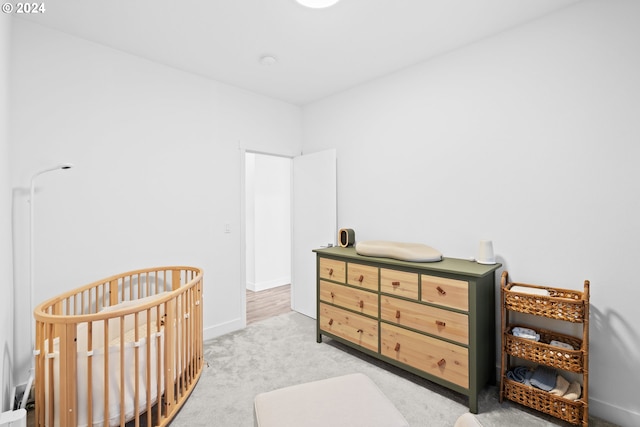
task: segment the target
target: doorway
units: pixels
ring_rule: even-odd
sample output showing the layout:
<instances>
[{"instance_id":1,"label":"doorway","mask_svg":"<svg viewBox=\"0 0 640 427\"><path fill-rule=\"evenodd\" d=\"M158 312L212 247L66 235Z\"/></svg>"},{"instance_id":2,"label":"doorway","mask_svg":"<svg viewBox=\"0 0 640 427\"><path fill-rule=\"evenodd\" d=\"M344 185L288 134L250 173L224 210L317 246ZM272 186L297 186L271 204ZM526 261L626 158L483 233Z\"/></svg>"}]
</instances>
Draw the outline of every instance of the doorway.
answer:
<instances>
[{"instance_id":1,"label":"doorway","mask_svg":"<svg viewBox=\"0 0 640 427\"><path fill-rule=\"evenodd\" d=\"M246 318L248 324L291 311L291 174L292 162L290 158L258 153L245 152L245 236Z\"/></svg>"}]
</instances>

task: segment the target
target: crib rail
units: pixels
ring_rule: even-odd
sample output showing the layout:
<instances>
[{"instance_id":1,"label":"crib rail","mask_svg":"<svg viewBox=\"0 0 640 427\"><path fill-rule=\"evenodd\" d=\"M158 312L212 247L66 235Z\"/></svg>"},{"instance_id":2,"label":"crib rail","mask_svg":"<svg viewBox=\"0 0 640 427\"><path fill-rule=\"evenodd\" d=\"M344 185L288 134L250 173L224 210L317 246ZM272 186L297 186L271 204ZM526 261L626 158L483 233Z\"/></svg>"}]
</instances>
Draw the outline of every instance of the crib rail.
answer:
<instances>
[{"instance_id":1,"label":"crib rail","mask_svg":"<svg viewBox=\"0 0 640 427\"><path fill-rule=\"evenodd\" d=\"M110 277L78 288L44 302L36 307L34 314L36 321L35 365L36 369L35 394L36 407L35 422L36 427L125 426L166 426L185 402L199 379L203 367L202 312L202 269L178 266L138 270Z\"/></svg>"}]
</instances>

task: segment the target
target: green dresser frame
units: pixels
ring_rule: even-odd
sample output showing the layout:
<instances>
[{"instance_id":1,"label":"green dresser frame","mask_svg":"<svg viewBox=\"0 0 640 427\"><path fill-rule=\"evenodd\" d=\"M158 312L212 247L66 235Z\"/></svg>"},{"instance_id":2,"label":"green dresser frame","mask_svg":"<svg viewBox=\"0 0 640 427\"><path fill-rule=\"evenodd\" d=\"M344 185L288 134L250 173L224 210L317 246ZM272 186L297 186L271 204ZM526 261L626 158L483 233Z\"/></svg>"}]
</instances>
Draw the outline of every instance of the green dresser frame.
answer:
<instances>
[{"instance_id":1,"label":"green dresser frame","mask_svg":"<svg viewBox=\"0 0 640 427\"><path fill-rule=\"evenodd\" d=\"M324 335L355 349L462 394L468 396L470 413L478 413L478 393L488 384L495 384L496 376L496 312L495 308L496 292L495 271L501 267L500 263L489 265L478 264L474 261L445 257L441 261L424 263L403 261L387 258L360 256L353 247L332 247L313 250L317 255L316 268L316 308L317 318L316 322L317 342L321 344ZM468 283L469 308L467 312L419 301L420 304L429 305L455 312L461 312L468 315L469 331L469 344L460 346L468 348L469 387L465 388L385 356L381 354L380 327L378 329L378 351L374 352L321 329L320 320L320 258L326 258L347 262L347 278L349 262L378 267L378 323L386 323L380 316L381 299L380 284L380 268L387 268L396 270L428 275L464 281ZM419 280L419 292L422 292L421 280ZM349 311L343 307L339 308Z\"/></svg>"}]
</instances>

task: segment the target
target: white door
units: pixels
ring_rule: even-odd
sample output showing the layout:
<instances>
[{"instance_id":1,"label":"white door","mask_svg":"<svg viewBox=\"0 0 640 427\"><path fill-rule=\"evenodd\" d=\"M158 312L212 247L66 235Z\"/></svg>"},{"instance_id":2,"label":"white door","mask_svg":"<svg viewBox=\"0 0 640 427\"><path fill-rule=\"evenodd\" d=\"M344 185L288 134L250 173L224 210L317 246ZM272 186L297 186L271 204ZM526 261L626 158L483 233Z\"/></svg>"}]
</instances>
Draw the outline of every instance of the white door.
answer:
<instances>
[{"instance_id":1,"label":"white door","mask_svg":"<svg viewBox=\"0 0 640 427\"><path fill-rule=\"evenodd\" d=\"M300 156L293 159L292 238L292 309L315 319L317 314L316 299L316 255L312 250L331 244L335 244L337 236L336 158L336 150L332 149L307 155Z\"/></svg>"}]
</instances>

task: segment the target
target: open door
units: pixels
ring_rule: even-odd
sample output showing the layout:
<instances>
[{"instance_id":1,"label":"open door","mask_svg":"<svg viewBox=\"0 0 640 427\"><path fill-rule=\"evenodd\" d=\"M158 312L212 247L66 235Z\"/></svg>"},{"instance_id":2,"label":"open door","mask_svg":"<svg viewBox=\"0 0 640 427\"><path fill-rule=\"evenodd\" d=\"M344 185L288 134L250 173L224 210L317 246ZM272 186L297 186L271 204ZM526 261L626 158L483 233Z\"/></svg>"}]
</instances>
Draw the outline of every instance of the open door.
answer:
<instances>
[{"instance_id":1,"label":"open door","mask_svg":"<svg viewBox=\"0 0 640 427\"><path fill-rule=\"evenodd\" d=\"M311 250L331 244L335 244L337 236L336 157L336 149L323 151L293 158L292 237L292 309L315 319L317 315L316 292L316 254Z\"/></svg>"}]
</instances>

